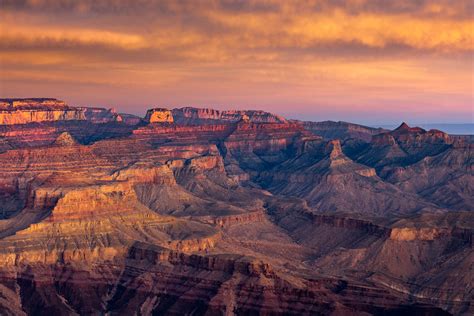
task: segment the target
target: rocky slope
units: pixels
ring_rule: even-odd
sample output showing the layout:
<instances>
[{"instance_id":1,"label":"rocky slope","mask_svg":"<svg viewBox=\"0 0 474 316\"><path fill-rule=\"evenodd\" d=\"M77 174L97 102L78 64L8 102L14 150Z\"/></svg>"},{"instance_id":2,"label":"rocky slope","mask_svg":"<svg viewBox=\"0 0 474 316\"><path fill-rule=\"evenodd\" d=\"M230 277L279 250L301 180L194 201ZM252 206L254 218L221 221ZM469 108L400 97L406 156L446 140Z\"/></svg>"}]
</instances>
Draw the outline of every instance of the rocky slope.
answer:
<instances>
[{"instance_id":1,"label":"rocky slope","mask_svg":"<svg viewBox=\"0 0 474 316\"><path fill-rule=\"evenodd\" d=\"M273 114L257 111L224 111L192 109L151 109L143 120L135 118L133 124L122 123L114 110L82 109L86 119L0 125L0 314L70 315L75 314L142 314L231 315L235 314L362 315L469 315L473 313L473 263L472 238L474 230L473 171L472 145L438 131L428 131L403 125L396 130L375 135L369 140L359 134L357 141L325 139L299 122L288 121ZM7 112L14 104L4 101ZM54 101L42 99L38 106ZM68 107L60 103L49 108Z\"/></svg>"},{"instance_id":2,"label":"rocky slope","mask_svg":"<svg viewBox=\"0 0 474 316\"><path fill-rule=\"evenodd\" d=\"M474 204L472 198L473 184L472 180L474 159L472 154L474 146L465 139L455 138L437 130L426 131L420 128L411 128L404 123L392 132L375 135L370 143L362 150L358 152L351 152L352 159L375 168L380 177L389 182L408 192L416 193L423 198L440 206L460 210L472 210Z\"/></svg>"}]
</instances>

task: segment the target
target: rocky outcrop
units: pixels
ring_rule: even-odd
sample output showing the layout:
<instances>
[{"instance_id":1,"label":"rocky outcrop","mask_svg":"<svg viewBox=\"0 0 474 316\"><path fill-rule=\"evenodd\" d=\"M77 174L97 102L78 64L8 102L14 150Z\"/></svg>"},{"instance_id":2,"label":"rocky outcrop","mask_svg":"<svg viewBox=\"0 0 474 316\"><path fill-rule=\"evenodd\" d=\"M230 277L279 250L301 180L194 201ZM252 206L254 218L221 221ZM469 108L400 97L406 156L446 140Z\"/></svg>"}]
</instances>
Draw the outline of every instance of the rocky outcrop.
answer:
<instances>
[{"instance_id":1,"label":"rocky outcrop","mask_svg":"<svg viewBox=\"0 0 474 316\"><path fill-rule=\"evenodd\" d=\"M7 125L24 124L36 122L59 121L64 121L85 120L85 117L82 111L77 109L72 108L68 109L47 109L37 108L39 109L17 110L0 110L0 125Z\"/></svg>"},{"instance_id":2,"label":"rocky outcrop","mask_svg":"<svg viewBox=\"0 0 474 316\"><path fill-rule=\"evenodd\" d=\"M23 124L37 122L56 121L85 120L85 116L82 110L77 108L73 108L66 105L65 102L54 99L36 99L0 99L1 104L0 109L0 125L6 125Z\"/></svg>"},{"instance_id":3,"label":"rocky outcrop","mask_svg":"<svg viewBox=\"0 0 474 316\"><path fill-rule=\"evenodd\" d=\"M213 109L203 108L184 107L184 108L173 109L172 112L175 119L176 123L188 125L211 124L230 122L239 122L243 117L247 118L249 122L258 123L287 123L286 119L278 115L267 112L254 110L226 110L222 111Z\"/></svg>"},{"instance_id":4,"label":"rocky outcrop","mask_svg":"<svg viewBox=\"0 0 474 316\"><path fill-rule=\"evenodd\" d=\"M425 240L432 240L443 237L450 236L451 232L450 229L442 228L395 228L391 230L390 238L394 240L402 241Z\"/></svg>"},{"instance_id":5,"label":"rocky outcrop","mask_svg":"<svg viewBox=\"0 0 474 316\"><path fill-rule=\"evenodd\" d=\"M86 120L92 123L96 124L116 122L124 122L130 125L136 125L142 120L135 116L126 114L126 120L112 108L108 109L95 107L72 107L67 105L64 101L48 98L32 98L30 99L0 99L0 125L10 125L34 123L82 120Z\"/></svg>"},{"instance_id":6,"label":"rocky outcrop","mask_svg":"<svg viewBox=\"0 0 474 316\"><path fill-rule=\"evenodd\" d=\"M52 98L12 98L10 99L0 99L0 110L24 110L47 109L58 110L65 109L69 108L65 102L63 101Z\"/></svg>"},{"instance_id":7,"label":"rocky outcrop","mask_svg":"<svg viewBox=\"0 0 474 316\"><path fill-rule=\"evenodd\" d=\"M472 248L472 242L474 231L470 222L471 221L469 213L461 212L452 212L454 213L438 214L422 214L417 217L409 219L403 219L393 224L391 230L390 237L392 240L403 241L412 241L417 240L428 241L432 241L441 239L446 240L450 240L455 239L464 243Z\"/></svg>"},{"instance_id":8,"label":"rocky outcrop","mask_svg":"<svg viewBox=\"0 0 474 316\"><path fill-rule=\"evenodd\" d=\"M171 111L167 109L161 108L155 108L147 111L145 118L145 121L149 123L173 123L174 121L173 115Z\"/></svg>"},{"instance_id":9,"label":"rocky outcrop","mask_svg":"<svg viewBox=\"0 0 474 316\"><path fill-rule=\"evenodd\" d=\"M103 108L89 107L81 107L77 109L79 109L83 111L86 120L87 120L93 123L101 123L118 122L122 122L123 120L122 116L116 112L117 111L113 108L107 109Z\"/></svg>"},{"instance_id":10,"label":"rocky outcrop","mask_svg":"<svg viewBox=\"0 0 474 316\"><path fill-rule=\"evenodd\" d=\"M63 132L57 137L53 144L53 146L72 146L77 144L77 143L73 137L67 132Z\"/></svg>"},{"instance_id":11,"label":"rocky outcrop","mask_svg":"<svg viewBox=\"0 0 474 316\"><path fill-rule=\"evenodd\" d=\"M265 220L266 215L263 210L257 210L255 211L233 215L223 216L206 216L200 217L200 220L204 222L213 224L218 226L222 228L236 225L240 225L248 223L252 223L261 222Z\"/></svg>"}]
</instances>

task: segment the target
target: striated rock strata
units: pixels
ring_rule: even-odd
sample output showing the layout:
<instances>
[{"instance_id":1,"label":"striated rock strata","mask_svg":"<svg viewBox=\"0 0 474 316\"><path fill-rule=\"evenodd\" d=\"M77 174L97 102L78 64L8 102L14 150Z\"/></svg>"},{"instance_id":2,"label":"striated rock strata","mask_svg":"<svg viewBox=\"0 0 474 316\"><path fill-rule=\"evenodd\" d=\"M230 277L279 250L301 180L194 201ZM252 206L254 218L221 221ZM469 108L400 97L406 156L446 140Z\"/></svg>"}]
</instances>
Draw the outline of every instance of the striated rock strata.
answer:
<instances>
[{"instance_id":1,"label":"striated rock strata","mask_svg":"<svg viewBox=\"0 0 474 316\"><path fill-rule=\"evenodd\" d=\"M80 109L67 106L64 102L54 99L0 99L0 125L6 125L23 124L35 122L54 121L86 120L84 112Z\"/></svg>"},{"instance_id":2,"label":"striated rock strata","mask_svg":"<svg viewBox=\"0 0 474 316\"><path fill-rule=\"evenodd\" d=\"M339 139L340 130L331 131L332 124L324 125L327 134L319 136L299 122L289 121L269 113L258 111L222 111L188 108L171 110L151 109L144 120L130 116L131 124L126 123L127 116L103 109L82 109L85 119L0 125L0 314L24 315L119 314L167 314L220 315L224 314L305 315L449 315L471 315L473 311L472 237L474 228L472 146L438 131L428 131L403 125L397 130L366 138L373 131L358 127ZM21 100L0 102L3 111L35 111L46 106L51 111L63 111L68 105L51 99Z\"/></svg>"}]
</instances>

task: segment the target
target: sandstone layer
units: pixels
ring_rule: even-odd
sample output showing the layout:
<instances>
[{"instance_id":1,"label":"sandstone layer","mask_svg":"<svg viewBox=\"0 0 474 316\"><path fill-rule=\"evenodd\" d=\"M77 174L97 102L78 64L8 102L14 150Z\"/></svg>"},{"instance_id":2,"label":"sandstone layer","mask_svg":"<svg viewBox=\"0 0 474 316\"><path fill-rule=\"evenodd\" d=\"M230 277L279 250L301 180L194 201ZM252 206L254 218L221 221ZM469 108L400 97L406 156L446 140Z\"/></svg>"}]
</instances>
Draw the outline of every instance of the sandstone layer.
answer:
<instances>
[{"instance_id":1,"label":"sandstone layer","mask_svg":"<svg viewBox=\"0 0 474 316\"><path fill-rule=\"evenodd\" d=\"M81 109L69 107L62 101L54 99L0 99L0 125L6 125L23 124L35 122L54 121L85 120L85 115Z\"/></svg>"}]
</instances>

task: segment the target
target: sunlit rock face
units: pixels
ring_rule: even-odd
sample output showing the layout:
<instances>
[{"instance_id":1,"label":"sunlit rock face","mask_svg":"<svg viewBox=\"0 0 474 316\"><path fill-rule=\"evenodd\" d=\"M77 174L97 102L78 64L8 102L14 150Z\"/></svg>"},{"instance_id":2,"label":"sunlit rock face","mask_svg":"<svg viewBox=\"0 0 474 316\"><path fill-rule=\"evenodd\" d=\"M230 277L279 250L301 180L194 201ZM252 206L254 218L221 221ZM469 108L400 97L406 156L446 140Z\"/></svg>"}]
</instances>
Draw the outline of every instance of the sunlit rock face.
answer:
<instances>
[{"instance_id":1,"label":"sunlit rock face","mask_svg":"<svg viewBox=\"0 0 474 316\"><path fill-rule=\"evenodd\" d=\"M367 127L350 127L342 133L339 124L310 125L306 122L288 121L274 114L258 111L223 111L189 108L171 110L151 109L143 119L100 108L81 108L85 119L4 124L0 128L0 313L52 315L89 314L173 314L218 315L224 314L373 315L469 315L473 313L472 275L474 218L472 145L438 131L427 131L406 126L366 138L374 131ZM69 106L51 99L19 102L15 107L32 110L49 106L48 110L63 111ZM1 100L1 111L13 112L13 101Z\"/></svg>"},{"instance_id":2,"label":"sunlit rock face","mask_svg":"<svg viewBox=\"0 0 474 316\"><path fill-rule=\"evenodd\" d=\"M9 125L35 123L48 122L54 122L80 120L85 120L94 123L127 122L128 123L133 121L132 125L137 124L141 121L132 115L128 115L125 120L115 109L84 107L74 107L67 105L65 101L49 98L32 98L30 99L0 99L0 125Z\"/></svg>"},{"instance_id":3,"label":"sunlit rock face","mask_svg":"<svg viewBox=\"0 0 474 316\"><path fill-rule=\"evenodd\" d=\"M63 132L58 136L52 145L61 146L73 146L77 144L77 143L73 137L67 132Z\"/></svg>"},{"instance_id":4,"label":"sunlit rock face","mask_svg":"<svg viewBox=\"0 0 474 316\"><path fill-rule=\"evenodd\" d=\"M67 106L65 102L54 99L39 99L34 98L30 99L0 99L0 125L8 125L32 123L37 122L56 121L85 120L85 116L82 110Z\"/></svg>"},{"instance_id":5,"label":"sunlit rock face","mask_svg":"<svg viewBox=\"0 0 474 316\"><path fill-rule=\"evenodd\" d=\"M171 111L167 109L159 108L153 108L155 109L148 110L145 117L145 121L149 123L173 123L174 121L173 115Z\"/></svg>"},{"instance_id":6,"label":"sunlit rock face","mask_svg":"<svg viewBox=\"0 0 474 316\"><path fill-rule=\"evenodd\" d=\"M34 98L28 99L0 99L0 109L10 110L47 109L66 109L68 108L67 104L63 101L51 98Z\"/></svg>"}]
</instances>

